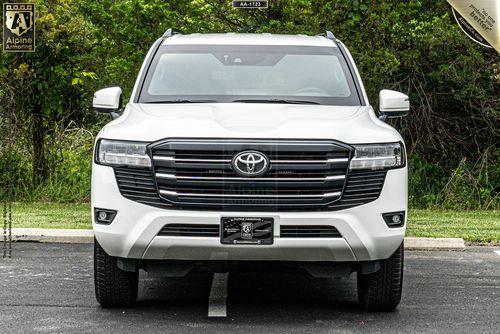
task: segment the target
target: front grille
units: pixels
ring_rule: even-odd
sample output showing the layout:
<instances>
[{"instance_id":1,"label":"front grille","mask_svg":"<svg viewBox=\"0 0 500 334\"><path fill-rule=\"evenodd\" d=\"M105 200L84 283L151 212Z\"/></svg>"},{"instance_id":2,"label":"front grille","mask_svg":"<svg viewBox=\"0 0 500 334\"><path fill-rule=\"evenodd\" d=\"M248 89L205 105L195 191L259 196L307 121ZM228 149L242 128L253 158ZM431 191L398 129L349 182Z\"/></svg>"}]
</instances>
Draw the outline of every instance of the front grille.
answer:
<instances>
[{"instance_id":1,"label":"front grille","mask_svg":"<svg viewBox=\"0 0 500 334\"><path fill-rule=\"evenodd\" d=\"M157 189L154 180L153 172L149 170L133 168L114 168L115 175L120 192L126 198L143 204L157 206L168 206L158 195Z\"/></svg>"},{"instance_id":2,"label":"front grille","mask_svg":"<svg viewBox=\"0 0 500 334\"><path fill-rule=\"evenodd\" d=\"M283 238L341 238L342 236L335 227L331 226L317 225L319 226L309 225L282 225L280 228L280 237Z\"/></svg>"},{"instance_id":3,"label":"front grille","mask_svg":"<svg viewBox=\"0 0 500 334\"><path fill-rule=\"evenodd\" d=\"M219 225L215 224L167 224L162 228L158 234L160 236L178 236L201 237L219 237Z\"/></svg>"},{"instance_id":4,"label":"front grille","mask_svg":"<svg viewBox=\"0 0 500 334\"><path fill-rule=\"evenodd\" d=\"M196 141L168 141L152 147L154 170L160 196L175 206L186 207L208 207L222 209L265 209L269 210L306 208L313 209L327 206L340 199L345 184L347 168L351 151L347 146L327 141L304 142L292 141ZM260 177L243 177L234 172L231 166L231 160L237 154L246 150L260 151L270 159L270 169Z\"/></svg>"},{"instance_id":5,"label":"front grille","mask_svg":"<svg viewBox=\"0 0 500 334\"><path fill-rule=\"evenodd\" d=\"M153 170L133 168L115 168L115 174L120 191L125 198L144 204L164 208L186 209L256 211L337 210L345 209L368 203L377 199L381 192L387 171L347 171L351 152L348 146L334 142L326 141L240 141L204 140L170 140L152 146ZM270 161L270 171L259 177L240 177L231 169L231 160L235 154L246 150L255 150L266 154Z\"/></svg>"}]
</instances>

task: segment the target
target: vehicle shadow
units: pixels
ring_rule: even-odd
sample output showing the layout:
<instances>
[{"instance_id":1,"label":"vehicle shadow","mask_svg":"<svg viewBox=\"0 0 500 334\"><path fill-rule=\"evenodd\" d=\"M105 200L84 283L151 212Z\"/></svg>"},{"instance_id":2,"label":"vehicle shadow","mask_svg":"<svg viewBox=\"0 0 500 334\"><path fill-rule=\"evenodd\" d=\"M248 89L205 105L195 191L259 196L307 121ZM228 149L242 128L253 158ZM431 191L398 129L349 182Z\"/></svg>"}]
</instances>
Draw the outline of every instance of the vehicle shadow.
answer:
<instances>
[{"instance_id":1,"label":"vehicle shadow","mask_svg":"<svg viewBox=\"0 0 500 334\"><path fill-rule=\"evenodd\" d=\"M253 321L258 318L269 317L275 321L293 322L310 321L312 317L325 318L330 318L333 313L358 313L363 311L357 304L356 280L352 278L339 279L321 278L314 278L304 274L275 274L260 273L242 275L236 274L230 275L228 287L228 310L232 317L239 318L238 314L245 315L239 321Z\"/></svg>"},{"instance_id":2,"label":"vehicle shadow","mask_svg":"<svg viewBox=\"0 0 500 334\"><path fill-rule=\"evenodd\" d=\"M146 308L151 307L170 308L174 306L188 305L193 306L202 306L206 308L208 304L208 300L212 279L212 274L191 274L185 277L180 278L160 277L149 277L146 273L141 273L140 278L140 284L138 300L134 308Z\"/></svg>"},{"instance_id":3,"label":"vehicle shadow","mask_svg":"<svg viewBox=\"0 0 500 334\"><path fill-rule=\"evenodd\" d=\"M275 322L283 321L287 323L294 322L309 321L313 318L327 319L340 314L353 314L366 313L356 304L356 278L337 279L315 278L305 274L273 273L260 272L254 273L243 273L231 272L228 277L227 296L227 308L228 318L233 321L252 322L260 323L271 319ZM141 275L141 286L138 303L129 312L146 310L153 313L174 314L179 319L185 317L190 318L197 313L202 319L207 317L208 303L212 279L212 274L191 274L183 278L150 278L145 275ZM215 321L224 321L219 318Z\"/></svg>"}]
</instances>

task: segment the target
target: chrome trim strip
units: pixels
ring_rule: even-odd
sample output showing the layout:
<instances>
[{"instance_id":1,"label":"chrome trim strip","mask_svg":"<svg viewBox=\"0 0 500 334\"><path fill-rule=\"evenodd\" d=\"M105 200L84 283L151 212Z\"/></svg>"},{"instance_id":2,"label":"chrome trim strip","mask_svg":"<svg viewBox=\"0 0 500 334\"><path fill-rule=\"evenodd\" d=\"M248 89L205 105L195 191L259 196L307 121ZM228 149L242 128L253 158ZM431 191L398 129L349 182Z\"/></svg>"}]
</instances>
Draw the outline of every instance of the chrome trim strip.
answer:
<instances>
[{"instance_id":1,"label":"chrome trim strip","mask_svg":"<svg viewBox=\"0 0 500 334\"><path fill-rule=\"evenodd\" d=\"M332 163L347 162L348 160L348 158L330 158L332 159L322 160L271 160L271 163Z\"/></svg>"},{"instance_id":2,"label":"chrome trim strip","mask_svg":"<svg viewBox=\"0 0 500 334\"><path fill-rule=\"evenodd\" d=\"M192 162L196 163L198 162L221 163L229 163L232 161L229 159L182 159L176 158L169 156L153 156L153 160L163 161L186 162ZM349 158L331 158L333 159L321 160L270 160L271 163L301 163L299 164L306 163L334 163L347 162Z\"/></svg>"},{"instance_id":3,"label":"chrome trim strip","mask_svg":"<svg viewBox=\"0 0 500 334\"><path fill-rule=\"evenodd\" d=\"M153 156L153 160L164 161L173 161L175 160L174 157L168 156Z\"/></svg>"},{"instance_id":4,"label":"chrome trim strip","mask_svg":"<svg viewBox=\"0 0 500 334\"><path fill-rule=\"evenodd\" d=\"M316 198L335 197L340 196L342 192L334 192L315 195L302 194L300 195L255 195L251 194L247 195L237 194L227 194L193 193L178 193L178 192L161 189L160 188L159 193L164 195L177 197L178 196L201 197L242 197L271 198Z\"/></svg>"},{"instance_id":5,"label":"chrome trim strip","mask_svg":"<svg viewBox=\"0 0 500 334\"><path fill-rule=\"evenodd\" d=\"M188 180L204 180L223 181L227 180L244 181L298 181L296 182L305 181L320 181L341 180L345 179L346 175L340 175L328 176L324 178L292 178L286 177L280 178L272 177L274 178L255 177L257 178L233 177L214 177L182 176L177 176L173 174L161 173L155 173L156 177L165 179Z\"/></svg>"},{"instance_id":6,"label":"chrome trim strip","mask_svg":"<svg viewBox=\"0 0 500 334\"><path fill-rule=\"evenodd\" d=\"M155 176L158 178L172 179L176 179L177 178L174 174L160 173L155 173Z\"/></svg>"},{"instance_id":7,"label":"chrome trim strip","mask_svg":"<svg viewBox=\"0 0 500 334\"><path fill-rule=\"evenodd\" d=\"M153 160L166 161L185 162L202 162L221 163L230 163L231 161L232 160L220 159L177 159L171 156L153 156Z\"/></svg>"},{"instance_id":8,"label":"chrome trim strip","mask_svg":"<svg viewBox=\"0 0 500 334\"><path fill-rule=\"evenodd\" d=\"M327 162L328 163L346 162L348 162L349 158L330 158L332 159L328 159Z\"/></svg>"},{"instance_id":9,"label":"chrome trim strip","mask_svg":"<svg viewBox=\"0 0 500 334\"><path fill-rule=\"evenodd\" d=\"M342 180L346 178L346 175L335 175L333 176L328 176L327 175L326 180Z\"/></svg>"},{"instance_id":10,"label":"chrome trim strip","mask_svg":"<svg viewBox=\"0 0 500 334\"><path fill-rule=\"evenodd\" d=\"M218 163L230 163L231 161L232 160L222 159L175 159L174 158L175 162L201 162Z\"/></svg>"}]
</instances>

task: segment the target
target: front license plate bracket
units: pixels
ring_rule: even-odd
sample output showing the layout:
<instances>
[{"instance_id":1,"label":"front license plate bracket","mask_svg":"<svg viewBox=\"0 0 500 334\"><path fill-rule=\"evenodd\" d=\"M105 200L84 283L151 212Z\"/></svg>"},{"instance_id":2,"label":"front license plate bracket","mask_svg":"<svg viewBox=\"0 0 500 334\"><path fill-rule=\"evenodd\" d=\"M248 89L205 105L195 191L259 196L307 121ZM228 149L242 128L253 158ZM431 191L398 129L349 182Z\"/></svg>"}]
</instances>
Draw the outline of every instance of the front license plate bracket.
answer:
<instances>
[{"instance_id":1,"label":"front license plate bracket","mask_svg":"<svg viewBox=\"0 0 500 334\"><path fill-rule=\"evenodd\" d=\"M274 219L271 217L221 217L221 228L220 233L221 243L224 244L268 245L273 244L273 233Z\"/></svg>"}]
</instances>

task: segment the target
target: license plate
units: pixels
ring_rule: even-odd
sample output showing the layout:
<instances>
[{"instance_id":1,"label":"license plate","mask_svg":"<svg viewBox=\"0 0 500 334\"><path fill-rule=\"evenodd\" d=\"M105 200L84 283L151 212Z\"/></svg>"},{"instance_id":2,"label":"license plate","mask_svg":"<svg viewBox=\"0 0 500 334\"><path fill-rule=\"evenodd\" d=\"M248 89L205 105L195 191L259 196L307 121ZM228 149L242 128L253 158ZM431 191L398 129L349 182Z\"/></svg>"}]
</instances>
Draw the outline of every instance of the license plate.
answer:
<instances>
[{"instance_id":1,"label":"license plate","mask_svg":"<svg viewBox=\"0 0 500 334\"><path fill-rule=\"evenodd\" d=\"M269 217L262 218L248 217L221 217L221 244L247 244L268 245L273 243L273 226L274 219Z\"/></svg>"}]
</instances>

